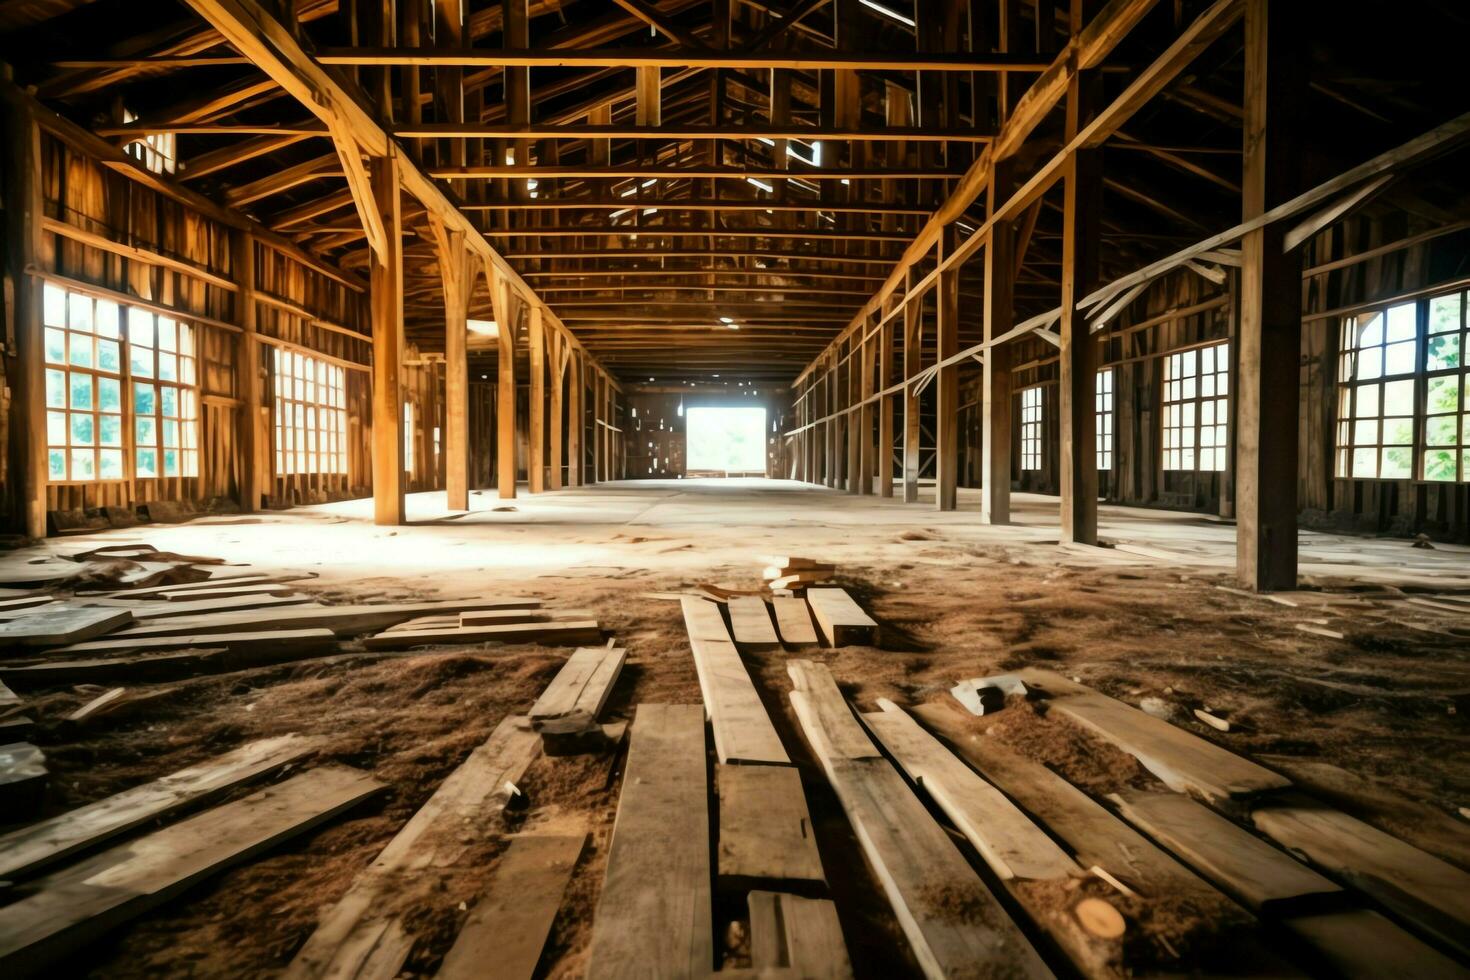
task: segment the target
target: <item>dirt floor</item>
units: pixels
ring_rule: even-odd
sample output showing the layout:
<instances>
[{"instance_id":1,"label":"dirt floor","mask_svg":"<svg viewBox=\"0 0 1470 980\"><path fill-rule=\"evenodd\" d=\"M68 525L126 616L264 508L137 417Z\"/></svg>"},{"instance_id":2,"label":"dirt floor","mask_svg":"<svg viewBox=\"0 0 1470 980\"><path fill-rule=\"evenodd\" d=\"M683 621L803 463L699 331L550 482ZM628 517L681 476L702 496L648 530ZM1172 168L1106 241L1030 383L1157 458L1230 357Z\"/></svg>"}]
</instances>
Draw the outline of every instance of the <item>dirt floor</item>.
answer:
<instances>
[{"instance_id":1,"label":"dirt floor","mask_svg":"<svg viewBox=\"0 0 1470 980\"><path fill-rule=\"evenodd\" d=\"M608 715L627 720L639 702L697 703L700 693L678 603L649 595L710 582L743 589L758 586L762 555L800 555L838 563L840 580L883 625L882 647L813 651L863 711L883 696L905 705L944 698L956 680L1026 666L1049 667L1135 705L1145 700L1189 730L1279 769L1336 804L1431 852L1470 869L1470 768L1465 767L1470 701L1470 611L1426 596L1470 593L1470 550L1302 532L1304 589L1276 601L1230 591L1234 527L1203 516L1103 507L1104 550L1057 546L1054 499L1018 496L1016 526L986 528L964 491L956 514L775 480L618 484L506 501L477 494L467 516L446 515L442 493L410 498L411 527L373 527L369 500L50 541L44 551L66 555L100 543L145 542L166 550L223 557L261 569L318 572L304 588L330 602L492 595L533 595L560 609L588 609L630 654ZM434 652L347 655L176 682L145 711L76 734L58 720L97 693L67 688L37 695L38 735L54 776L49 812L60 812L208 758L254 738L293 731L326 735L325 759L371 770L391 793L138 919L80 957L69 972L102 976L267 976L285 965L327 908L440 782L508 713L523 712L554 675L567 650L534 647L459 648ZM917 976L916 965L790 710L784 653L748 656L753 678L805 780L824 862L859 977ZM530 809L506 816L506 832L543 823L587 829L592 835L542 961L547 977L580 976L616 804L620 757L539 758L524 781ZM1151 780L1133 761L1063 722L1018 705L973 724L1096 795ZM420 936L409 970L431 974L505 844L501 839L440 893L403 897L411 931ZM744 962L738 907L715 910L731 966ZM1231 721L1222 734L1192 718L1199 707ZM1164 947L1178 944L1179 923L1158 925Z\"/></svg>"}]
</instances>

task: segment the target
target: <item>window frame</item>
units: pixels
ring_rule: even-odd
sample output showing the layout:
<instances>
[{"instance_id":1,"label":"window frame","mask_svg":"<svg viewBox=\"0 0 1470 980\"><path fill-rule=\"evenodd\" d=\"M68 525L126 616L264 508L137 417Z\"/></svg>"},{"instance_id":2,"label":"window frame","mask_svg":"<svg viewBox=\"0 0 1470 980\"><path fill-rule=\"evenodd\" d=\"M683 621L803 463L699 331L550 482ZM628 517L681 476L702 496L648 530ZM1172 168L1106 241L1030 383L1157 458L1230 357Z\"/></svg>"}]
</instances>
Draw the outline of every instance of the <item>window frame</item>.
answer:
<instances>
[{"instance_id":1,"label":"window frame","mask_svg":"<svg viewBox=\"0 0 1470 980\"><path fill-rule=\"evenodd\" d=\"M1098 472L1111 473L1116 456L1116 388L1117 372L1113 366L1097 369L1095 377L1095 419L1096 453L1095 465Z\"/></svg>"},{"instance_id":2,"label":"window frame","mask_svg":"<svg viewBox=\"0 0 1470 980\"><path fill-rule=\"evenodd\" d=\"M275 477L314 476L345 477L349 476L346 369L342 365L305 352L273 345L271 362L272 404L272 447ZM333 457L333 469L320 465L325 454ZM290 363L290 373L282 374L283 363ZM324 387L328 396L325 402L319 396ZM311 466L312 458L319 465ZM286 466L288 457L293 465Z\"/></svg>"},{"instance_id":3,"label":"window frame","mask_svg":"<svg viewBox=\"0 0 1470 980\"><path fill-rule=\"evenodd\" d=\"M1412 480L1426 484L1447 486L1470 483L1470 390L1470 367L1466 363L1466 349L1470 344L1470 289L1461 288L1422 297L1420 316L1419 378L1423 380L1416 388L1415 444ZM1431 411L1430 400L1435 379L1458 377L1458 407L1449 411ZM1434 332L1432 315L1436 301L1452 297L1459 298L1459 328ZM1430 368L1430 342L1435 337L1457 337L1457 366ZM1452 479L1445 480L1428 477L1430 452L1448 451L1454 459L1456 473ZM1454 443L1430 444L1431 419L1450 418L1456 420L1456 437Z\"/></svg>"},{"instance_id":4,"label":"window frame","mask_svg":"<svg viewBox=\"0 0 1470 980\"><path fill-rule=\"evenodd\" d=\"M1160 391L1160 468L1165 473L1215 474L1228 472L1230 465L1230 425L1231 381L1229 340L1217 340L1164 353L1162 384ZM1182 363L1187 357L1190 361L1194 372L1171 379L1171 368L1176 363ZM1212 367L1207 371L1204 364L1206 351L1211 354ZM1209 445L1204 443L1204 431L1207 427L1212 433ZM1211 453L1212 465L1202 465L1206 452ZM1171 433L1180 433L1176 446L1171 444ZM1182 437L1185 432L1192 436L1187 443ZM1170 414L1173 407L1179 407L1178 415ZM1172 464L1171 453L1178 454ZM1206 413L1211 416L1210 422L1205 421ZM1210 392L1205 391L1208 377ZM1192 462L1185 466L1186 455ZM1177 384L1177 394L1170 391Z\"/></svg>"},{"instance_id":5,"label":"window frame","mask_svg":"<svg viewBox=\"0 0 1470 980\"><path fill-rule=\"evenodd\" d=\"M1019 390L1020 401L1019 426L1020 472L1040 472L1043 468L1044 444L1044 385L1034 385ZM1034 418L1028 418L1028 412L1034 412ZM1028 406L1028 400L1035 403Z\"/></svg>"}]
</instances>

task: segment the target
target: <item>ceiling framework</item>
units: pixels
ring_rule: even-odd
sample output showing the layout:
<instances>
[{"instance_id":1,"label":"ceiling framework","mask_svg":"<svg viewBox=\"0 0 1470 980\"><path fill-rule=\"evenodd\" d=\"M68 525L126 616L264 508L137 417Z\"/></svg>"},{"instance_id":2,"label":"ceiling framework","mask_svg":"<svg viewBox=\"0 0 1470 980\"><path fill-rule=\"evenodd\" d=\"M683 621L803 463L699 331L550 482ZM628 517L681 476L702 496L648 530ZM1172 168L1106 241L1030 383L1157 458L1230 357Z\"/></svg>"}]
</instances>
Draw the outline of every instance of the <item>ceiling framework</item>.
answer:
<instances>
[{"instance_id":1,"label":"ceiling framework","mask_svg":"<svg viewBox=\"0 0 1470 980\"><path fill-rule=\"evenodd\" d=\"M986 193L996 160L1037 185L1004 218L1019 220L1017 316L1035 315L1054 305L1066 227L1052 167L1069 141L1066 92L1084 72L1106 105L1213 7L1207 0L944 0L869 5L858 0L615 0L185 0L178 6L93 2L10 4L6 56L38 96L118 147L153 133L173 133L180 163L176 181L252 218L323 263L355 275L372 271L388 252L382 218L371 205L374 161L391 157L401 186L406 337L431 353L445 348L445 234L508 284L507 302L538 311L548 328L622 377L699 382L722 370L796 381L870 322L931 291L941 275L934 252L947 231L959 242L942 265L960 269L965 295L982 296L982 270L961 268L986 238ZM1104 278L1125 274L1239 219L1244 33L1232 24L1190 51L1192 71L1169 73L1088 147L1106 155L1096 217ZM1353 120L1386 139L1421 125L1407 108L1424 101L1331 67L1334 36L1320 35L1312 91L1330 135L1313 143L1329 159ZM981 303L960 309L960 336L980 337ZM471 315L493 317L494 289L470 289Z\"/></svg>"}]
</instances>

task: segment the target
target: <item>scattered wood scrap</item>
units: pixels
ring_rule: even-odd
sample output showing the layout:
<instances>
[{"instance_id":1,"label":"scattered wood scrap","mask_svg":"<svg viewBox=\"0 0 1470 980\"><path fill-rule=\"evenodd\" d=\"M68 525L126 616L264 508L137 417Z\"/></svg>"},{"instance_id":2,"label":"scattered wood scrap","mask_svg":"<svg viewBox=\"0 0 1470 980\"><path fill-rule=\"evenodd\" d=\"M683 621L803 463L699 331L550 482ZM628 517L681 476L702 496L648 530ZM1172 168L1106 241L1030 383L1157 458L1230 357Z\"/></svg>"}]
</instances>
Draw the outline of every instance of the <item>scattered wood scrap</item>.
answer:
<instances>
[{"instance_id":1,"label":"scattered wood scrap","mask_svg":"<svg viewBox=\"0 0 1470 980\"><path fill-rule=\"evenodd\" d=\"M1047 706L1134 756L1146 768L1176 792L1196 792L1210 800L1220 802L1290 786L1288 779L1184 730L1055 673L1034 668L1026 668L1016 673L1027 686L1049 695Z\"/></svg>"},{"instance_id":2,"label":"scattered wood scrap","mask_svg":"<svg viewBox=\"0 0 1470 980\"><path fill-rule=\"evenodd\" d=\"M305 772L286 781L110 849L36 881L33 894L0 909L0 967L11 976L27 976L76 951L118 925L166 901L200 881L322 823L386 788L364 772L346 767L328 766Z\"/></svg>"},{"instance_id":3,"label":"scattered wood scrap","mask_svg":"<svg viewBox=\"0 0 1470 980\"><path fill-rule=\"evenodd\" d=\"M869 863L881 883L925 975L932 978L997 974L1020 977L1051 977L1049 970L1025 937L892 765L878 753L852 714L825 665L794 659L787 667L796 687L790 696L802 728L855 830Z\"/></svg>"},{"instance_id":4,"label":"scattered wood scrap","mask_svg":"<svg viewBox=\"0 0 1470 980\"><path fill-rule=\"evenodd\" d=\"M853 645L871 646L876 644L878 627L876 622L864 612L845 590L838 588L819 588L807 590L807 600L813 615L828 645L834 647Z\"/></svg>"},{"instance_id":5,"label":"scattered wood scrap","mask_svg":"<svg viewBox=\"0 0 1470 980\"><path fill-rule=\"evenodd\" d=\"M205 616L183 617L166 622L136 627L129 632L128 636L153 637L192 634L316 628L328 629L340 635L354 635L383 629L416 617L449 614L457 616L466 611L503 610L513 619L519 613L540 608L541 600L520 598L450 600L410 603L331 606L294 609L279 609L266 612L228 612Z\"/></svg>"},{"instance_id":6,"label":"scattered wood scrap","mask_svg":"<svg viewBox=\"0 0 1470 980\"><path fill-rule=\"evenodd\" d=\"M716 766L716 787L719 799L718 842L718 873L722 883L734 891L759 882L826 883L799 772L793 767L756 765Z\"/></svg>"},{"instance_id":7,"label":"scattered wood scrap","mask_svg":"<svg viewBox=\"0 0 1470 980\"><path fill-rule=\"evenodd\" d=\"M0 648L10 645L33 646L55 646L85 641L117 629L132 622L134 618L133 612L126 609L114 609L61 604L37 609L24 616L0 622Z\"/></svg>"},{"instance_id":8,"label":"scattered wood scrap","mask_svg":"<svg viewBox=\"0 0 1470 980\"><path fill-rule=\"evenodd\" d=\"M756 972L787 970L802 980L848 980L853 973L834 904L830 901L768 891L750 891L748 898L750 925L752 967Z\"/></svg>"},{"instance_id":9,"label":"scattered wood scrap","mask_svg":"<svg viewBox=\"0 0 1470 980\"><path fill-rule=\"evenodd\" d=\"M252 657L255 664L276 662L297 657L304 653L330 648L335 645L336 636L330 629L316 628L287 629L243 632L223 631L198 635L187 633L140 637L135 631L103 639L74 644L50 650L47 654L69 654L138 653L191 648L222 647L245 663L244 657ZM20 671L5 671L7 679L14 679Z\"/></svg>"},{"instance_id":10,"label":"scattered wood scrap","mask_svg":"<svg viewBox=\"0 0 1470 980\"><path fill-rule=\"evenodd\" d=\"M789 764L789 759L729 634L717 605L704 599L685 597L681 604L705 706L710 718L719 762Z\"/></svg>"},{"instance_id":11,"label":"scattered wood scrap","mask_svg":"<svg viewBox=\"0 0 1470 980\"><path fill-rule=\"evenodd\" d=\"M619 803L591 938L585 976L591 980L639 976L702 977L714 970L710 877L704 709L697 705L640 704L636 709Z\"/></svg>"},{"instance_id":12,"label":"scattered wood scrap","mask_svg":"<svg viewBox=\"0 0 1470 980\"><path fill-rule=\"evenodd\" d=\"M0 880L28 877L40 869L148 823L170 815L301 760L319 749L323 740L292 734L254 741L221 756L60 815L0 836Z\"/></svg>"},{"instance_id":13,"label":"scattered wood scrap","mask_svg":"<svg viewBox=\"0 0 1470 980\"><path fill-rule=\"evenodd\" d=\"M753 596L736 596L729 599L727 606L729 612L731 631L738 646L745 649L759 652L779 649L780 645L773 625L769 608L764 599Z\"/></svg>"},{"instance_id":14,"label":"scattered wood scrap","mask_svg":"<svg viewBox=\"0 0 1470 980\"><path fill-rule=\"evenodd\" d=\"M497 642L508 643L538 643L552 645L572 645L599 642L602 636L600 627L595 620L555 620L546 622L529 622L467 627L463 626L413 631L389 631L365 638L362 642L365 647L372 650L401 648L408 646Z\"/></svg>"},{"instance_id":15,"label":"scattered wood scrap","mask_svg":"<svg viewBox=\"0 0 1470 980\"><path fill-rule=\"evenodd\" d=\"M528 715L532 727L541 735L543 748L549 755L562 754L580 747L599 747L606 744L605 730L597 722L626 660L626 651L618 648L577 648L532 707Z\"/></svg>"},{"instance_id":16,"label":"scattered wood scrap","mask_svg":"<svg viewBox=\"0 0 1470 980\"><path fill-rule=\"evenodd\" d=\"M531 980L571 875L586 844L587 834L569 836L517 835L499 861L485 892L473 907L437 974L441 980L478 980L491 976L508 980Z\"/></svg>"},{"instance_id":17,"label":"scattered wood scrap","mask_svg":"<svg viewBox=\"0 0 1470 980\"><path fill-rule=\"evenodd\" d=\"M186 649L132 656L92 658L71 658L10 666L0 664L0 678L15 685L32 687L82 682L130 683L173 679L201 673L229 670L238 663L223 646L200 649Z\"/></svg>"},{"instance_id":18,"label":"scattered wood scrap","mask_svg":"<svg viewBox=\"0 0 1470 980\"><path fill-rule=\"evenodd\" d=\"M787 647L798 648L816 646L818 641L806 599L802 597L788 597L776 596L771 601L781 641Z\"/></svg>"},{"instance_id":19,"label":"scattered wood scrap","mask_svg":"<svg viewBox=\"0 0 1470 980\"><path fill-rule=\"evenodd\" d=\"M514 784L520 780L537 753L540 743L524 716L509 716L443 783L351 885L347 893L325 915L284 973L291 978L360 976L395 977L412 949L414 938L399 913L395 899L402 893L433 886L477 843L493 833Z\"/></svg>"}]
</instances>

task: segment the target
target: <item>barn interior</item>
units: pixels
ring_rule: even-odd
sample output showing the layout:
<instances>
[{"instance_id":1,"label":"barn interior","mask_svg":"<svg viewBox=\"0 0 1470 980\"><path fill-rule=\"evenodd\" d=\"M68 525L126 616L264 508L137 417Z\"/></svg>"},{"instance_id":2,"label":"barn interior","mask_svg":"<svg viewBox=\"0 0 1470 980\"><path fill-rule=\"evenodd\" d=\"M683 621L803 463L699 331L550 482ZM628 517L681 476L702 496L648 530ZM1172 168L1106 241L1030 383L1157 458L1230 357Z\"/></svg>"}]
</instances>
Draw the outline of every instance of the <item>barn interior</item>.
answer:
<instances>
[{"instance_id":1,"label":"barn interior","mask_svg":"<svg viewBox=\"0 0 1470 980\"><path fill-rule=\"evenodd\" d=\"M0 443L0 973L110 977L770 977L1470 977L1470 162L1469 9L1454 0L457 0L0 0L0 206L3 210Z\"/></svg>"}]
</instances>

